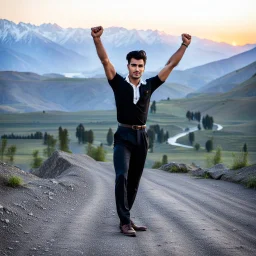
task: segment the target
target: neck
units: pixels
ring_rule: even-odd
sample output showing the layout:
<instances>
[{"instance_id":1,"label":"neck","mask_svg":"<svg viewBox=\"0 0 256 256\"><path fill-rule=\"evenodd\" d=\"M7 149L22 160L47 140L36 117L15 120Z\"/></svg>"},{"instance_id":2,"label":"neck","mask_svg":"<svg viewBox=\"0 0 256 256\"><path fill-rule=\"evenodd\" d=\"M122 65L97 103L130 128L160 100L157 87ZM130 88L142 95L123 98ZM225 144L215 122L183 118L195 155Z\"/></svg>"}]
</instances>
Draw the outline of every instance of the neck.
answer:
<instances>
[{"instance_id":1,"label":"neck","mask_svg":"<svg viewBox=\"0 0 256 256\"><path fill-rule=\"evenodd\" d=\"M140 78L137 78L135 79L129 76L128 75L129 80L133 85L138 86L140 82Z\"/></svg>"}]
</instances>

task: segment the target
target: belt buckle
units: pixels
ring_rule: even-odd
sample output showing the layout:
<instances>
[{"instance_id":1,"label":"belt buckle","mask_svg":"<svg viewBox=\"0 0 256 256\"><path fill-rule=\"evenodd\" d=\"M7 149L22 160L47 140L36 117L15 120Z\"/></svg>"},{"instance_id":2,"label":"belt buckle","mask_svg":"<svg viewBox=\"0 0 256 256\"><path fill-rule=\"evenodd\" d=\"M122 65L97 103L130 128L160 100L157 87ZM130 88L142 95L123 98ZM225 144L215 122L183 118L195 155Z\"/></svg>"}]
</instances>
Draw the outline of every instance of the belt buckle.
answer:
<instances>
[{"instance_id":1,"label":"belt buckle","mask_svg":"<svg viewBox=\"0 0 256 256\"><path fill-rule=\"evenodd\" d=\"M140 130L140 126L136 125L132 125L132 129L136 130Z\"/></svg>"}]
</instances>

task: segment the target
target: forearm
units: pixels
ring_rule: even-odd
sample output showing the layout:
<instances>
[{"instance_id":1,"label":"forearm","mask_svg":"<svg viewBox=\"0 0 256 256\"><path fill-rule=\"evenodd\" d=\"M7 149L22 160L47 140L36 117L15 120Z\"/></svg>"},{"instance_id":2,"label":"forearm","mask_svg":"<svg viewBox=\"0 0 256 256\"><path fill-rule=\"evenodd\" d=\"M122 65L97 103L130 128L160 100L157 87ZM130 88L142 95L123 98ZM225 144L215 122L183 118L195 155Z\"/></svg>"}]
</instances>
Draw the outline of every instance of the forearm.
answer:
<instances>
[{"instance_id":1,"label":"forearm","mask_svg":"<svg viewBox=\"0 0 256 256\"><path fill-rule=\"evenodd\" d=\"M178 64L182 58L185 52L187 47L183 45L181 45L179 49L173 54L166 64L167 65L172 66L172 68L178 65Z\"/></svg>"},{"instance_id":2,"label":"forearm","mask_svg":"<svg viewBox=\"0 0 256 256\"><path fill-rule=\"evenodd\" d=\"M96 37L98 38L93 38L97 53L99 58L104 65L104 62L108 61L108 56L104 47L100 38L101 37Z\"/></svg>"}]
</instances>

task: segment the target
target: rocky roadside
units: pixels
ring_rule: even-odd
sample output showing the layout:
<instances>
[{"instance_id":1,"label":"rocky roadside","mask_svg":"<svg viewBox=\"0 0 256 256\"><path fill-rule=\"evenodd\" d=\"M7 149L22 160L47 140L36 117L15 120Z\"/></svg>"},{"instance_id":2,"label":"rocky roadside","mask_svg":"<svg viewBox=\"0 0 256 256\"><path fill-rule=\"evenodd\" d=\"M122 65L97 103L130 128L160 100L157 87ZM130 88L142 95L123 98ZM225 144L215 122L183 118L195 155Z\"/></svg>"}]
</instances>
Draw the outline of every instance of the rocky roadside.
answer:
<instances>
[{"instance_id":1,"label":"rocky roadside","mask_svg":"<svg viewBox=\"0 0 256 256\"><path fill-rule=\"evenodd\" d=\"M160 167L159 169L166 171L173 172L179 172L188 173L192 175L193 176L205 178L211 178L217 180L223 180L242 184L248 187L256 188L256 164L236 170L232 170L227 168L226 166L222 164L218 164L210 168L204 169L201 168L193 164L189 165L185 164L172 163L168 163Z\"/></svg>"},{"instance_id":2,"label":"rocky roadside","mask_svg":"<svg viewBox=\"0 0 256 256\"><path fill-rule=\"evenodd\" d=\"M0 255L20 255L19 251L25 247L31 252L31 255L38 254L50 254L51 246L54 246L54 238L43 244L40 243L40 238L43 233L47 232L47 228L55 223L57 219L70 217L72 220L72 216L86 195L87 191L87 184L83 169L72 163L72 157L67 153L56 151L44 164L37 172L44 178L26 172L16 167L0 162L0 249ZM14 175L22 178L23 182L21 186L15 188L7 186L7 181L9 177ZM87 162L90 167L90 162L96 162L85 155L76 157L84 158L84 162ZM37 245L29 248L31 240L38 241ZM51 172L53 169L58 173Z\"/></svg>"}]
</instances>

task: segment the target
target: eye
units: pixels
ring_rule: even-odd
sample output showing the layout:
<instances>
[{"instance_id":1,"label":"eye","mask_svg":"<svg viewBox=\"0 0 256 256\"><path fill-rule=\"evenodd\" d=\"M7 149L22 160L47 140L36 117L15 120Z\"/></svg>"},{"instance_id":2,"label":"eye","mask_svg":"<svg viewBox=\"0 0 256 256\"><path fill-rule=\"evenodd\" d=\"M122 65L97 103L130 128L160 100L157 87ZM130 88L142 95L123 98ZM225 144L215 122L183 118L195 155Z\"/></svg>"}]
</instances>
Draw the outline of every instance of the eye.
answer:
<instances>
[{"instance_id":1,"label":"eye","mask_svg":"<svg viewBox=\"0 0 256 256\"><path fill-rule=\"evenodd\" d=\"M140 68L142 68L145 67L141 64L137 66Z\"/></svg>"}]
</instances>

